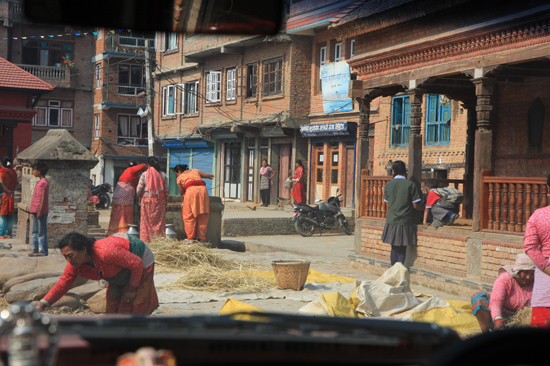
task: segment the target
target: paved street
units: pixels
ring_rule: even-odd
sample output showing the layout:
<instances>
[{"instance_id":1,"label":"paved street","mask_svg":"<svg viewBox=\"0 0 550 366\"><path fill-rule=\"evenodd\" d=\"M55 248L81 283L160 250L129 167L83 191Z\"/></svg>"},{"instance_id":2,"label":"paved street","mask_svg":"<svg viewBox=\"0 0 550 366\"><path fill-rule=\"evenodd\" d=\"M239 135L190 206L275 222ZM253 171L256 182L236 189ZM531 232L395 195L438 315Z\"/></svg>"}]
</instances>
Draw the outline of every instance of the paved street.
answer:
<instances>
[{"instance_id":1,"label":"paved street","mask_svg":"<svg viewBox=\"0 0 550 366\"><path fill-rule=\"evenodd\" d=\"M341 234L317 234L307 238L297 235L279 235L222 237L222 246L211 250L225 257L246 263L254 264L256 268L263 270L271 270L271 263L276 260L286 260L305 259L311 261L310 269L325 273L355 278L357 281L374 280L378 277L363 270L352 268L348 262L348 255L353 254L354 236ZM211 293L202 291L166 290L161 288L175 280L182 274L178 273L163 273L159 271L155 275L155 280L159 289L160 307L156 315L181 315L218 314L227 298L235 298L266 311L294 313L319 295L313 292L288 290L273 295L274 288L254 293L249 292L233 293ZM260 217L288 217L291 211L269 209L253 211L236 209L223 212L225 217L254 219ZM434 295L446 299L469 300L464 298L450 295L419 286L413 286L413 290ZM27 252L30 247L13 239L1 241L5 244L13 244L12 252ZM109 220L110 210L101 210L99 219L101 227L106 227ZM349 296L353 287L340 290L336 285L332 286L326 285L326 292L340 291L344 296ZM57 258L58 270L62 270L66 263L56 250L51 250L51 255Z\"/></svg>"}]
</instances>

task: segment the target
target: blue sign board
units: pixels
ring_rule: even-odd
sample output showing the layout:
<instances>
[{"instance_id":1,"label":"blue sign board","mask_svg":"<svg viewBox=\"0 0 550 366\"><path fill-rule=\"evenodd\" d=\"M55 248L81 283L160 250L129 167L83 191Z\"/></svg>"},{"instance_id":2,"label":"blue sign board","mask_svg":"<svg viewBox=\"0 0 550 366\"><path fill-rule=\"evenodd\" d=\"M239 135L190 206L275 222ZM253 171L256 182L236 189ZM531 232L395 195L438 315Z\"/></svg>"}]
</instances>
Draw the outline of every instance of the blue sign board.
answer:
<instances>
[{"instance_id":1,"label":"blue sign board","mask_svg":"<svg viewBox=\"0 0 550 366\"><path fill-rule=\"evenodd\" d=\"M348 122L333 122L335 123L313 124L304 125L300 127L300 132L303 137L309 137L330 136L349 135L350 133L348 129Z\"/></svg>"},{"instance_id":2,"label":"blue sign board","mask_svg":"<svg viewBox=\"0 0 550 366\"><path fill-rule=\"evenodd\" d=\"M321 64L320 76L321 74L322 92L322 96L324 113L330 113L352 111L353 107L352 99L348 95L350 76L350 67L346 61L341 61L322 65Z\"/></svg>"}]
</instances>

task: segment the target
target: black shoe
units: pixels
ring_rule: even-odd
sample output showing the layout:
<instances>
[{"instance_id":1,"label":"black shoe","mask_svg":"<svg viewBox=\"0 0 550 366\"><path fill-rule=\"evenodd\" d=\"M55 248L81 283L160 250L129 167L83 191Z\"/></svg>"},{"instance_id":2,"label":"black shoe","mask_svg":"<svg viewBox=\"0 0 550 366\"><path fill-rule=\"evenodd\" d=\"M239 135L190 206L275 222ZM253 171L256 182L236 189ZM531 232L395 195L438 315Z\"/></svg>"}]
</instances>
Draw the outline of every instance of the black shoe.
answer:
<instances>
[{"instance_id":1,"label":"black shoe","mask_svg":"<svg viewBox=\"0 0 550 366\"><path fill-rule=\"evenodd\" d=\"M445 225L451 225L453 224L455 220L459 218L459 215L455 213L454 212L451 216L450 214L450 218L447 224Z\"/></svg>"}]
</instances>

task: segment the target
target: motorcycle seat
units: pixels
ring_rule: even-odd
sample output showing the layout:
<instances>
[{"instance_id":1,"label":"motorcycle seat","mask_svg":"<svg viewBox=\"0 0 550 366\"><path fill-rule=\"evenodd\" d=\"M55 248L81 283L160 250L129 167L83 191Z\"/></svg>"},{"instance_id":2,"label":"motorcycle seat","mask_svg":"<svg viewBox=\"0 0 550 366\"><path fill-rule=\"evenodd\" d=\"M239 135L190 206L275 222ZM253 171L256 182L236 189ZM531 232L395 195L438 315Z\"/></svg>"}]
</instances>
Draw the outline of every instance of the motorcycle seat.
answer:
<instances>
[{"instance_id":1,"label":"motorcycle seat","mask_svg":"<svg viewBox=\"0 0 550 366\"><path fill-rule=\"evenodd\" d=\"M304 211L305 212L310 212L314 210L314 207L312 207L306 204L298 204L298 208Z\"/></svg>"}]
</instances>

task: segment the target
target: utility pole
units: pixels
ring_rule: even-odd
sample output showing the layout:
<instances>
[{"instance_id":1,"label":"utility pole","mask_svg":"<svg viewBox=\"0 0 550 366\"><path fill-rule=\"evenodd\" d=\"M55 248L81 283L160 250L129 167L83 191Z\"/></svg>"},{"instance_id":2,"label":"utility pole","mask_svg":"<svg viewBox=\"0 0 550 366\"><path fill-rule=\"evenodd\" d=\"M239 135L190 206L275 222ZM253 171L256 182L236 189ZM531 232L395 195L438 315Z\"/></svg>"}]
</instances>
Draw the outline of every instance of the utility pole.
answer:
<instances>
[{"instance_id":1,"label":"utility pole","mask_svg":"<svg viewBox=\"0 0 550 366\"><path fill-rule=\"evenodd\" d=\"M146 38L145 43L145 61L146 83L146 93L147 113L148 147L148 156L154 156L153 114L153 96L152 73L152 64L150 50L150 40Z\"/></svg>"}]
</instances>

